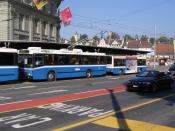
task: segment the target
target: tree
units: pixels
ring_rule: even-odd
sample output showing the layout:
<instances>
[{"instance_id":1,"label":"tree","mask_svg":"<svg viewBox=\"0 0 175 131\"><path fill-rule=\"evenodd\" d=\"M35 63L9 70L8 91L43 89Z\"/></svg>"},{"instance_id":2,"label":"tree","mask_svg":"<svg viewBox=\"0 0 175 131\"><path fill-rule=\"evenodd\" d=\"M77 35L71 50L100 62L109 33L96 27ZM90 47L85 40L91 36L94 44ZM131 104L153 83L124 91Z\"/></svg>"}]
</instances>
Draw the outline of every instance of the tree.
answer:
<instances>
[{"instance_id":1,"label":"tree","mask_svg":"<svg viewBox=\"0 0 175 131\"><path fill-rule=\"evenodd\" d=\"M148 38L146 35L142 35L141 38L142 41L145 40L149 39Z\"/></svg>"},{"instance_id":2,"label":"tree","mask_svg":"<svg viewBox=\"0 0 175 131\"><path fill-rule=\"evenodd\" d=\"M99 43L97 42L101 40L100 39L97 35L93 37L93 41L92 45L95 46Z\"/></svg>"},{"instance_id":3,"label":"tree","mask_svg":"<svg viewBox=\"0 0 175 131\"><path fill-rule=\"evenodd\" d=\"M101 40L100 39L97 35L93 37L93 40L97 41Z\"/></svg>"},{"instance_id":4,"label":"tree","mask_svg":"<svg viewBox=\"0 0 175 131\"><path fill-rule=\"evenodd\" d=\"M156 38L151 37L150 39L150 43L153 45L154 45L155 39Z\"/></svg>"},{"instance_id":5,"label":"tree","mask_svg":"<svg viewBox=\"0 0 175 131\"><path fill-rule=\"evenodd\" d=\"M169 41L169 39L165 36L159 36L161 37L157 40L160 42L163 42L168 43Z\"/></svg>"},{"instance_id":6,"label":"tree","mask_svg":"<svg viewBox=\"0 0 175 131\"><path fill-rule=\"evenodd\" d=\"M71 38L71 42L72 44L76 43L75 37L73 35Z\"/></svg>"},{"instance_id":7,"label":"tree","mask_svg":"<svg viewBox=\"0 0 175 131\"><path fill-rule=\"evenodd\" d=\"M128 34L127 34L123 37L124 39L125 44L127 42L130 40L134 40L134 38Z\"/></svg>"},{"instance_id":8,"label":"tree","mask_svg":"<svg viewBox=\"0 0 175 131\"><path fill-rule=\"evenodd\" d=\"M139 37L136 33L135 38L135 40L139 40Z\"/></svg>"},{"instance_id":9,"label":"tree","mask_svg":"<svg viewBox=\"0 0 175 131\"><path fill-rule=\"evenodd\" d=\"M84 34L80 36L80 40L88 40L88 35L86 34Z\"/></svg>"},{"instance_id":10,"label":"tree","mask_svg":"<svg viewBox=\"0 0 175 131\"><path fill-rule=\"evenodd\" d=\"M119 40L120 38L119 34L118 34L114 32L112 32L111 35L111 39L115 40Z\"/></svg>"},{"instance_id":11,"label":"tree","mask_svg":"<svg viewBox=\"0 0 175 131\"><path fill-rule=\"evenodd\" d=\"M107 36L107 39L118 40L120 39L120 37L118 33L112 32L111 31L110 35Z\"/></svg>"},{"instance_id":12,"label":"tree","mask_svg":"<svg viewBox=\"0 0 175 131\"><path fill-rule=\"evenodd\" d=\"M172 38L170 38L169 41L170 44L173 44L174 39Z\"/></svg>"}]
</instances>

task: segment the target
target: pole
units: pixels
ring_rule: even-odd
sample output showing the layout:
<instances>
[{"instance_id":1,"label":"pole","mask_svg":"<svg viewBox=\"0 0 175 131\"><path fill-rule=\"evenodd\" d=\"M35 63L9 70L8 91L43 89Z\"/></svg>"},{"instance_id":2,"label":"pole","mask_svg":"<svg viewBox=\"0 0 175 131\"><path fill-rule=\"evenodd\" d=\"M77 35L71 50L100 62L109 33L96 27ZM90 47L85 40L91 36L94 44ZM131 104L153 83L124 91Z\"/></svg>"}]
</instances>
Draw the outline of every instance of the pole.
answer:
<instances>
[{"instance_id":1,"label":"pole","mask_svg":"<svg viewBox=\"0 0 175 131\"><path fill-rule=\"evenodd\" d=\"M154 60L153 67L155 70L156 64L155 66L156 62L156 25L155 23L154 31L155 35L154 33Z\"/></svg>"}]
</instances>

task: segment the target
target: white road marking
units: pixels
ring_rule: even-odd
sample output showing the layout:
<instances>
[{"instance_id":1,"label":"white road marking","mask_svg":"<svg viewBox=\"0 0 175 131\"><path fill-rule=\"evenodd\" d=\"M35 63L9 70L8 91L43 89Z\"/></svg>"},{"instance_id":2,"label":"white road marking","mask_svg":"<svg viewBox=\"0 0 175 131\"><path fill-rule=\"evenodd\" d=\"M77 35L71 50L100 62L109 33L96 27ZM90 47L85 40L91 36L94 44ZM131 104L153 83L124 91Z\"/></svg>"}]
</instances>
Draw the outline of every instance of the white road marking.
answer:
<instances>
[{"instance_id":1,"label":"white road marking","mask_svg":"<svg viewBox=\"0 0 175 131\"><path fill-rule=\"evenodd\" d=\"M25 89L34 88L38 86L25 86L23 87L17 87L13 88L13 87L6 89L0 89L3 90L14 90Z\"/></svg>"},{"instance_id":2,"label":"white road marking","mask_svg":"<svg viewBox=\"0 0 175 131\"><path fill-rule=\"evenodd\" d=\"M0 101L11 99L13 98L9 97L0 96Z\"/></svg>"},{"instance_id":3,"label":"white road marking","mask_svg":"<svg viewBox=\"0 0 175 131\"><path fill-rule=\"evenodd\" d=\"M14 104L24 102L28 102L33 100L26 100L24 101L19 101L7 103L0 104L0 106L5 105Z\"/></svg>"},{"instance_id":4,"label":"white road marking","mask_svg":"<svg viewBox=\"0 0 175 131\"><path fill-rule=\"evenodd\" d=\"M91 83L93 84L101 84L114 82L115 81L111 81L107 80L109 81L96 82Z\"/></svg>"},{"instance_id":5,"label":"white road marking","mask_svg":"<svg viewBox=\"0 0 175 131\"><path fill-rule=\"evenodd\" d=\"M34 95L43 94L47 94L59 92L64 92L69 90L52 90L54 91L43 92L37 93L27 94L30 95Z\"/></svg>"}]
</instances>

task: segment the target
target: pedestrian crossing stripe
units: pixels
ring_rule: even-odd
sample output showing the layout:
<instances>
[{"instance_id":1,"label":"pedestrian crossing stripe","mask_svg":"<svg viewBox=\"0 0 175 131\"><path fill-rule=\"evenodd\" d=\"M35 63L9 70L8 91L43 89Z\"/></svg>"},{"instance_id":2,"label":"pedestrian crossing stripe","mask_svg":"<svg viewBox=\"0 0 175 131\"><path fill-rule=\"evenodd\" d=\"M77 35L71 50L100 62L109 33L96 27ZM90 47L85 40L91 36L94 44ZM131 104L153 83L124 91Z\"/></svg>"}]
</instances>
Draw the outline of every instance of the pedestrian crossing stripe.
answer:
<instances>
[{"instance_id":1,"label":"pedestrian crossing stripe","mask_svg":"<svg viewBox=\"0 0 175 131\"><path fill-rule=\"evenodd\" d=\"M91 122L94 124L107 127L117 129L127 130L136 131L175 131L175 128L173 128L165 126L154 124L147 122L140 121L127 119L123 119L117 118L113 116L108 117L103 119L97 120L99 121Z\"/></svg>"}]
</instances>

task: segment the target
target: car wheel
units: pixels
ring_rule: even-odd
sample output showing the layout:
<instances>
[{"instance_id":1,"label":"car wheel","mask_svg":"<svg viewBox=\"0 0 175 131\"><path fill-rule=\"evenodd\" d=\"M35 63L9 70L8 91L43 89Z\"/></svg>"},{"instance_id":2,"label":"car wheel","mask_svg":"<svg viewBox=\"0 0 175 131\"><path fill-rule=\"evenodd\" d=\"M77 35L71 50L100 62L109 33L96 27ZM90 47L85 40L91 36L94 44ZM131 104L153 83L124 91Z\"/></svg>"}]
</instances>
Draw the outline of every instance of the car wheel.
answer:
<instances>
[{"instance_id":1,"label":"car wheel","mask_svg":"<svg viewBox=\"0 0 175 131\"><path fill-rule=\"evenodd\" d=\"M50 81L54 81L55 79L55 73L53 72L49 72L47 76L47 80Z\"/></svg>"},{"instance_id":2,"label":"car wheel","mask_svg":"<svg viewBox=\"0 0 175 131\"><path fill-rule=\"evenodd\" d=\"M152 86L152 92L157 92L157 86L158 85L154 84Z\"/></svg>"}]
</instances>

